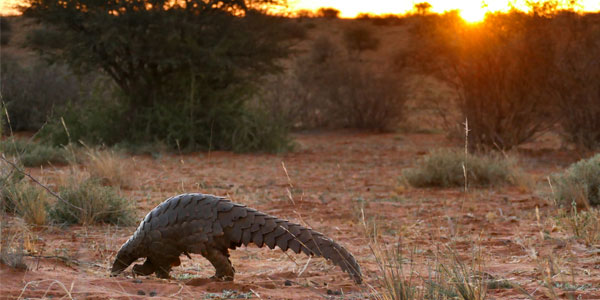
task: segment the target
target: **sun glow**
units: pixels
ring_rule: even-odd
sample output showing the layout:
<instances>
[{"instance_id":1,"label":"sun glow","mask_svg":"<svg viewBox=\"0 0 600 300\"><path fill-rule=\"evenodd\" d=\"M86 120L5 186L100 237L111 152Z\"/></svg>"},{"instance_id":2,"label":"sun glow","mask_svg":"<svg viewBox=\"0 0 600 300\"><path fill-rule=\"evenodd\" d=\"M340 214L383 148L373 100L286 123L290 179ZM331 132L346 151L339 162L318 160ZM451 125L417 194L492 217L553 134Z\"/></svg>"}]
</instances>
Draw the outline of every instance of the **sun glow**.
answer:
<instances>
[{"instance_id":1,"label":"sun glow","mask_svg":"<svg viewBox=\"0 0 600 300\"><path fill-rule=\"evenodd\" d=\"M432 5L431 12L438 13L442 13L453 10L458 10L461 16L465 21L475 23L484 20L486 14L492 12L508 12L513 8L518 10L527 11L528 7L525 0L450 0L414 0L410 1L388 0L371 0L367 1L361 0L288 0L288 4L292 10L311 10L315 11L319 8L324 7L331 7L340 10L340 16L344 18L353 18L362 13L367 13L379 15L384 14L405 14L414 11L414 5L423 2L427 2ZM578 11L596 12L600 11L600 1L596 0L579 0L574 8ZM571 2L568 0L561 1L565 3Z\"/></svg>"},{"instance_id":2,"label":"sun glow","mask_svg":"<svg viewBox=\"0 0 600 300\"><path fill-rule=\"evenodd\" d=\"M462 19L469 23L475 23L483 21L485 17L485 15L488 11L482 9L477 7L469 7L467 8L463 8L459 9L459 13Z\"/></svg>"}]
</instances>

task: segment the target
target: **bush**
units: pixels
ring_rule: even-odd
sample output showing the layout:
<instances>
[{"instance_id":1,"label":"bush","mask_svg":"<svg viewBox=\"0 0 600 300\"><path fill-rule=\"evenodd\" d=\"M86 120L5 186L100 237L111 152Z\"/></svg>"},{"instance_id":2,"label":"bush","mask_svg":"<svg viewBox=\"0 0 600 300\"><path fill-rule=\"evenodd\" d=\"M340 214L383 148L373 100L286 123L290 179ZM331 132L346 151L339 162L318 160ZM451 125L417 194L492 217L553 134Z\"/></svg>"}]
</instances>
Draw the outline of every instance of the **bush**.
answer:
<instances>
[{"instance_id":1,"label":"bush","mask_svg":"<svg viewBox=\"0 0 600 300\"><path fill-rule=\"evenodd\" d=\"M331 8L323 7L318 9L316 15L319 17L334 19L339 17L340 11L334 8Z\"/></svg>"},{"instance_id":2,"label":"bush","mask_svg":"<svg viewBox=\"0 0 600 300\"><path fill-rule=\"evenodd\" d=\"M395 129L403 116L406 97L403 78L393 73L379 70L375 71L349 57L344 57L336 46L328 38L322 37L316 40L310 53L297 61L294 77L298 84L287 83L296 89L301 107L294 124L302 124L308 127L340 127L386 131Z\"/></svg>"},{"instance_id":3,"label":"bush","mask_svg":"<svg viewBox=\"0 0 600 300\"><path fill-rule=\"evenodd\" d=\"M570 207L574 202L578 207L596 206L600 206L600 154L597 154L591 158L574 163L561 174L556 174L552 176L552 180L555 194L555 199L557 203L566 207Z\"/></svg>"},{"instance_id":4,"label":"bush","mask_svg":"<svg viewBox=\"0 0 600 300\"><path fill-rule=\"evenodd\" d=\"M8 44L10 40L12 32L11 31L11 25L7 17L4 17L0 18L0 45L4 46Z\"/></svg>"},{"instance_id":5,"label":"bush","mask_svg":"<svg viewBox=\"0 0 600 300\"><path fill-rule=\"evenodd\" d=\"M111 187L105 187L96 179L87 179L81 182L72 181L65 186L60 187L59 192L60 197L67 202L57 201L50 211L51 218L56 222L66 224L74 224L89 225L99 223L105 223L121 225L132 225L134 222L134 209L130 202L118 195L117 191Z\"/></svg>"},{"instance_id":6,"label":"bush","mask_svg":"<svg viewBox=\"0 0 600 300\"><path fill-rule=\"evenodd\" d=\"M52 146L39 143L21 140L21 139L10 138L0 141L0 152L16 157L25 167L34 167L49 164L67 164L72 155L65 148Z\"/></svg>"},{"instance_id":7,"label":"bush","mask_svg":"<svg viewBox=\"0 0 600 300\"><path fill-rule=\"evenodd\" d=\"M417 17L418 22L414 29L414 38L413 49L403 54L402 67L407 64L421 67L424 71L441 77L451 83L458 95L458 106L462 113L462 120L467 119L471 130L469 140L471 149L487 148L500 149L508 149L530 141L555 124L553 105L554 94L549 88L555 59L552 41L546 37L553 33L548 26L548 19L519 12L512 12L508 14L487 15L486 21L476 26L467 26L455 12L441 16L431 15Z\"/></svg>"},{"instance_id":8,"label":"bush","mask_svg":"<svg viewBox=\"0 0 600 300\"><path fill-rule=\"evenodd\" d=\"M378 49L380 40L373 36L372 30L368 27L360 23L359 25L351 27L345 29L343 33L344 41L347 49L349 53L356 52L359 56L363 51L370 50L374 50Z\"/></svg>"},{"instance_id":9,"label":"bush","mask_svg":"<svg viewBox=\"0 0 600 300\"><path fill-rule=\"evenodd\" d=\"M565 140L588 149L600 149L600 99L600 70L600 64L597 59L600 55L600 27L593 15L581 15L574 13L562 13L555 17L552 23L552 27L556 33L554 37L554 43L558 45L558 57L556 61L556 74L553 78L551 88L558 96L557 112L563 129Z\"/></svg>"},{"instance_id":10,"label":"bush","mask_svg":"<svg viewBox=\"0 0 600 300\"><path fill-rule=\"evenodd\" d=\"M0 64L0 90L9 115L11 128L15 131L29 130L36 131L40 129L57 108L64 106L67 102L78 102L82 96L79 81L64 65L49 65L40 61L29 67L24 67L19 64L18 60L4 54Z\"/></svg>"},{"instance_id":11,"label":"bush","mask_svg":"<svg viewBox=\"0 0 600 300\"><path fill-rule=\"evenodd\" d=\"M55 113L56 117L52 118L48 123L39 133L41 140L45 143L57 146L65 146L80 140L89 145L113 145L124 140L128 140L127 129L128 123L124 121L125 107L118 101L106 95L99 95L95 94L77 103L70 103ZM138 142L140 138L136 140L132 139L132 143ZM111 89L110 85L107 90Z\"/></svg>"},{"instance_id":12,"label":"bush","mask_svg":"<svg viewBox=\"0 0 600 300\"><path fill-rule=\"evenodd\" d=\"M460 187L465 185L465 180L463 163L467 171L467 180L469 185L480 187L507 184L515 184L518 176L513 162L496 154L490 154L486 155L480 154L475 155L471 154L467 155L465 165L465 154L463 151L450 149L441 149L433 152L420 160L415 168L403 170L404 179L411 185L415 187Z\"/></svg>"}]
</instances>

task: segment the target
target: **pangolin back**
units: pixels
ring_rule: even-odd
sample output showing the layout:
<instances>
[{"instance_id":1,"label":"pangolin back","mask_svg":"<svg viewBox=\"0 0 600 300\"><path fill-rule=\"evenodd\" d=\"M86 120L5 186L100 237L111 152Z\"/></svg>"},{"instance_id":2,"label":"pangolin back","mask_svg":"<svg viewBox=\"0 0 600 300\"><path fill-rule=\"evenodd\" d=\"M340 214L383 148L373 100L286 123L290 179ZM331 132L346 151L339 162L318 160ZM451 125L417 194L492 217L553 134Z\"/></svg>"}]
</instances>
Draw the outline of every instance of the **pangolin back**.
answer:
<instances>
[{"instance_id":1,"label":"pangolin back","mask_svg":"<svg viewBox=\"0 0 600 300\"><path fill-rule=\"evenodd\" d=\"M302 252L310 256L321 256L329 260L351 276L358 283L362 282L360 267L353 256L343 247L323 234L297 224L289 222L233 202L227 199L210 195L198 194L183 194L166 200L147 214L131 237L126 241L117 254L112 269L112 275L118 275L139 257L147 257L148 269L143 274L151 273L158 269L165 270L167 277L171 266L179 264L180 254L199 253L210 259L206 254L216 249L224 252L227 257L227 250L252 243L260 247L266 245L273 250L276 246L285 251L289 249L297 253ZM219 275L219 268L211 261L216 268Z\"/></svg>"}]
</instances>

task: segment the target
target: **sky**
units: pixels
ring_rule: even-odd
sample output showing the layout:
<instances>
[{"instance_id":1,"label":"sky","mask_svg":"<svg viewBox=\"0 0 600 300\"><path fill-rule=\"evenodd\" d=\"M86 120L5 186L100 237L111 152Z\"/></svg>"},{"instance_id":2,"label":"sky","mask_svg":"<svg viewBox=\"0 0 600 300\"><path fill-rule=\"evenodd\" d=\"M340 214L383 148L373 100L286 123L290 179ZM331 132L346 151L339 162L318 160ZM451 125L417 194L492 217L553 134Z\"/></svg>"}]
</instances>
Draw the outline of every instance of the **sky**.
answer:
<instances>
[{"instance_id":1,"label":"sky","mask_svg":"<svg viewBox=\"0 0 600 300\"><path fill-rule=\"evenodd\" d=\"M432 11L437 12L442 12L455 9L459 9L463 18L473 20L480 19L484 16L486 11L507 11L510 7L510 3L521 9L525 8L524 4L525 0L435 0L332 0L288 0L288 3L292 9L303 9L316 10L321 7L332 7L341 11L341 16L347 18L351 18L360 13L387 14L403 14L413 9L415 3L428 2L432 5ZM0 0L0 14L4 15L16 12L9 8L14 5L23 2L18 0ZM600 0L580 0L579 2L585 11L600 11Z\"/></svg>"}]
</instances>

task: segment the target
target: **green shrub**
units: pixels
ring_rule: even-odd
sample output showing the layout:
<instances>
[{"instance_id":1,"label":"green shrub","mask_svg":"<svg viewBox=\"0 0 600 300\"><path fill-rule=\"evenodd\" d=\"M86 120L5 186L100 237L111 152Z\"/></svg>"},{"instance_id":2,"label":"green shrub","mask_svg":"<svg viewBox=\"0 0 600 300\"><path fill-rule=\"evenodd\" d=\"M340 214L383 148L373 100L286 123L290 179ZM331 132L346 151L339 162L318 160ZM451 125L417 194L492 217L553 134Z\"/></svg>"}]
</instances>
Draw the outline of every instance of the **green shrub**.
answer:
<instances>
[{"instance_id":1,"label":"green shrub","mask_svg":"<svg viewBox=\"0 0 600 300\"><path fill-rule=\"evenodd\" d=\"M97 223L106 223L122 225L132 225L134 222L134 209L131 203L126 199L121 197L114 188L102 186L98 180L92 179L87 179L81 182L72 181L67 185L60 188L59 195L67 202L57 201L50 211L51 218L56 222L60 223L89 225Z\"/></svg>"},{"instance_id":2,"label":"green shrub","mask_svg":"<svg viewBox=\"0 0 600 300\"><path fill-rule=\"evenodd\" d=\"M496 154L479 154L475 155L471 154L467 155L466 164L464 151L452 149L441 149L433 152L420 160L415 168L403 170L403 175L407 182L414 187L459 187L465 185L465 179L463 165L466 167L469 186L480 186L478 187L506 184L512 184L516 183L517 175L513 162Z\"/></svg>"},{"instance_id":3,"label":"green shrub","mask_svg":"<svg viewBox=\"0 0 600 300\"><path fill-rule=\"evenodd\" d=\"M566 207L570 207L573 202L579 206L600 206L600 154L597 154L589 159L582 160L573 164L561 174L556 174L552 176L552 180L554 188L556 202Z\"/></svg>"},{"instance_id":4,"label":"green shrub","mask_svg":"<svg viewBox=\"0 0 600 300\"><path fill-rule=\"evenodd\" d=\"M57 146L64 146L80 140L89 145L112 145L127 139L127 122L124 121L124 107L120 102L110 99L106 99L101 95L92 95L91 97L78 103L69 103L57 112L54 117L48 123L39 133L41 140L49 144Z\"/></svg>"},{"instance_id":5,"label":"green shrub","mask_svg":"<svg viewBox=\"0 0 600 300\"><path fill-rule=\"evenodd\" d=\"M12 138L10 138L0 142L0 152L16 157L25 167L33 167L48 164L67 164L71 155L68 150L62 147L51 146L49 145Z\"/></svg>"},{"instance_id":6,"label":"green shrub","mask_svg":"<svg viewBox=\"0 0 600 300\"><path fill-rule=\"evenodd\" d=\"M91 144L147 144L161 142L173 148L188 149L208 149L253 151L266 150L275 144L264 131L273 131L265 126L273 126L247 107L248 101L256 96L259 84L266 76L281 71L280 61L290 55L294 40L303 38L306 33L303 27L286 18L269 15L255 8L272 1L265 0L253 1L253 6L236 0L219 1L217 6L202 0L192 0L183 5L174 5L168 1L157 1L149 10L145 1L116 2L111 7L99 2L73 1L74 5L58 5L54 1L36 0L24 11L24 16L32 18L44 25L45 34L31 37L28 46L42 52L50 61L66 63L73 69L79 71L102 70L111 78L119 93L116 97L98 97L82 105L74 105L55 118L46 134L54 143L62 144L80 139ZM62 127L61 115L69 131L70 138ZM277 130L276 141L283 131ZM253 120L249 130L248 118Z\"/></svg>"}]
</instances>

